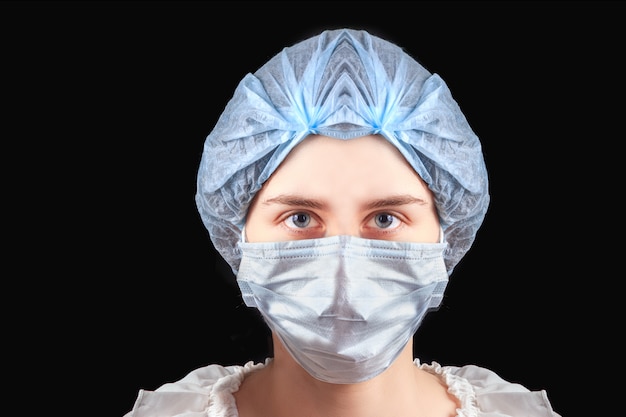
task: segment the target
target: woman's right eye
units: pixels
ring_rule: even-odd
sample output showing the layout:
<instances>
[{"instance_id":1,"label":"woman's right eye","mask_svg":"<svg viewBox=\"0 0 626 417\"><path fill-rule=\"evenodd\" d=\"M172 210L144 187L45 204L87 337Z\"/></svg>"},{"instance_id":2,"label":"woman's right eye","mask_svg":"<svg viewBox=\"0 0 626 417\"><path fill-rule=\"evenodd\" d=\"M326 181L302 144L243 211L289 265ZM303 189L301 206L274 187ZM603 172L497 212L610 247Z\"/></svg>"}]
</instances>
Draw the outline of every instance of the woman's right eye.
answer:
<instances>
[{"instance_id":1,"label":"woman's right eye","mask_svg":"<svg viewBox=\"0 0 626 417\"><path fill-rule=\"evenodd\" d=\"M289 226L297 228L304 228L309 225L311 221L311 216L307 213L302 212L296 213L291 215L286 221Z\"/></svg>"}]
</instances>

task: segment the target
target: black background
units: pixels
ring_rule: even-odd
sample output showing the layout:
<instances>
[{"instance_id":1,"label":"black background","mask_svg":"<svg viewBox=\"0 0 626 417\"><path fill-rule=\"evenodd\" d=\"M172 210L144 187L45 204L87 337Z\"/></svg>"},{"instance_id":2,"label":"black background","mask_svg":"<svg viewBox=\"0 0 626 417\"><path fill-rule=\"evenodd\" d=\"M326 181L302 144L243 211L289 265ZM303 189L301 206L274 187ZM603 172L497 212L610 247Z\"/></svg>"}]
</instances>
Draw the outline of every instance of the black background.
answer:
<instances>
[{"instance_id":1,"label":"black background","mask_svg":"<svg viewBox=\"0 0 626 417\"><path fill-rule=\"evenodd\" d=\"M556 411L565 416L574 415L593 380L583 373L603 360L595 352L598 321L591 319L590 310L605 310L598 287L603 286L603 232L614 224L612 187L602 188L620 176L613 161L624 132L612 133L608 127L621 112L620 71L624 9L619 2L396 2L392 1L356 2L147 2L22 2L1 2L5 87L5 202L9 263L21 320L6 320L15 354L30 352L18 367L23 377L31 365L40 371L37 382L64 392L46 407L118 417L130 409L140 388L154 389L208 363L231 364L262 360L267 353L267 335L257 316L242 305L227 268L215 254L194 203L195 177L204 141L242 76L259 68L280 49L328 28L349 27L368 30L400 45L432 72L442 75L481 141L491 179L492 204L475 244L453 273L443 308L428 316L415 337L417 357L447 365L477 364L492 369L506 379L535 390L546 389Z\"/></svg>"}]
</instances>

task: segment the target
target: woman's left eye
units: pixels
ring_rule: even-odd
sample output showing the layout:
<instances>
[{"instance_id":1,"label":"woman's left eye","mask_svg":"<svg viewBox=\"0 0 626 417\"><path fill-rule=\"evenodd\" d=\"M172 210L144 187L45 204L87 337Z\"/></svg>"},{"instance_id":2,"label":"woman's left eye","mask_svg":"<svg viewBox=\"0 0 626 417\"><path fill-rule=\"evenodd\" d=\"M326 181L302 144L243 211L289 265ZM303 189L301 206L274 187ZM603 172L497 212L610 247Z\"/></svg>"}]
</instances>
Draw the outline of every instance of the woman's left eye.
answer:
<instances>
[{"instance_id":1,"label":"woman's left eye","mask_svg":"<svg viewBox=\"0 0 626 417\"><path fill-rule=\"evenodd\" d=\"M374 220L377 226L385 229L390 228L393 226L397 226L397 225L399 221L396 217L391 214L387 213L378 213L380 214L376 214Z\"/></svg>"}]
</instances>

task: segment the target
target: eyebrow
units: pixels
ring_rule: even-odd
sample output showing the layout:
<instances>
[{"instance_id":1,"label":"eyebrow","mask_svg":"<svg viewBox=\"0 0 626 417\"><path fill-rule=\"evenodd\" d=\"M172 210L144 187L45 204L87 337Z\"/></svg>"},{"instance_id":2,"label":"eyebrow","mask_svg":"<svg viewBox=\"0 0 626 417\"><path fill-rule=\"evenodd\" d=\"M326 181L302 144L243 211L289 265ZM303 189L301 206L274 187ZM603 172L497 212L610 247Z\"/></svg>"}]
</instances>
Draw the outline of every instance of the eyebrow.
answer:
<instances>
[{"instance_id":1,"label":"eyebrow","mask_svg":"<svg viewBox=\"0 0 626 417\"><path fill-rule=\"evenodd\" d=\"M425 199L416 197L411 195L397 195L371 201L365 204L365 208L370 209L374 209L393 206L398 206L412 204L427 205L428 203Z\"/></svg>"},{"instance_id":2,"label":"eyebrow","mask_svg":"<svg viewBox=\"0 0 626 417\"><path fill-rule=\"evenodd\" d=\"M263 201L264 204L272 204L276 203L291 206L303 207L315 209L322 209L326 208L326 204L318 200L305 198L300 196L294 195L279 195L277 196Z\"/></svg>"},{"instance_id":3,"label":"eyebrow","mask_svg":"<svg viewBox=\"0 0 626 417\"><path fill-rule=\"evenodd\" d=\"M374 209L386 207L398 206L411 204L428 205L428 203L425 199L416 197L411 195L396 195L387 197L370 201L364 205L364 209ZM268 199L263 202L265 204L272 204L276 203L291 206L303 207L315 209L323 209L328 206L323 202L315 199L311 199L295 195L280 195Z\"/></svg>"}]
</instances>

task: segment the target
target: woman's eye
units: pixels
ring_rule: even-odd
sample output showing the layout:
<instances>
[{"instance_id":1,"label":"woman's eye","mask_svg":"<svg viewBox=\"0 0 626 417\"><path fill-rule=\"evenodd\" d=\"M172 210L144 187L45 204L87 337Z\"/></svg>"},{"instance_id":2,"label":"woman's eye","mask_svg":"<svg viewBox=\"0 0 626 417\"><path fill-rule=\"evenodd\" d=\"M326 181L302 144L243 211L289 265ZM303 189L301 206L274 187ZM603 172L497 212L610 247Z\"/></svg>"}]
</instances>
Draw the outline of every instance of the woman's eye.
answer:
<instances>
[{"instance_id":1,"label":"woman's eye","mask_svg":"<svg viewBox=\"0 0 626 417\"><path fill-rule=\"evenodd\" d=\"M397 225L398 221L399 221L396 217L391 214L387 213L380 213L375 216L375 222L378 227L383 228L390 228L393 226Z\"/></svg>"},{"instance_id":2,"label":"woman's eye","mask_svg":"<svg viewBox=\"0 0 626 417\"><path fill-rule=\"evenodd\" d=\"M287 220L287 222L292 226L293 226L297 228L303 228L307 227L310 223L311 221L311 217L309 214L305 213L298 213L291 215Z\"/></svg>"}]
</instances>

